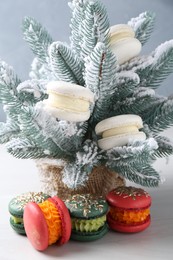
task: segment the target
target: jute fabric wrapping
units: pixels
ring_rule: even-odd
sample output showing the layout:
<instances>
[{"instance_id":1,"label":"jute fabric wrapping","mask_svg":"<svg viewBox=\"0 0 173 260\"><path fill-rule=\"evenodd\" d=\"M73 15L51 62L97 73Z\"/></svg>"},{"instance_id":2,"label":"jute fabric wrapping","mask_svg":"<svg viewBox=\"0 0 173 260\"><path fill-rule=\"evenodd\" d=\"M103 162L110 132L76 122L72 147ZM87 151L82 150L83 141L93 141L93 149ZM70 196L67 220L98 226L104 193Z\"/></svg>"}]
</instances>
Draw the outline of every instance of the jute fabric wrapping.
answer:
<instances>
[{"instance_id":1,"label":"jute fabric wrapping","mask_svg":"<svg viewBox=\"0 0 173 260\"><path fill-rule=\"evenodd\" d=\"M42 191L52 196L55 195L59 196L61 199L65 199L74 194L84 194L89 193L97 197L101 196L105 197L106 194L111 190L117 187L126 185L125 184L125 182L123 178L119 176L116 172L111 171L107 168L104 166L95 167L91 173L90 174L88 179L85 183L85 184L76 189L72 189L67 186L67 185L63 183L62 179L63 175L63 166L61 166L41 161L42 162L37 162L36 164L39 170L39 174L41 183L41 187Z\"/></svg>"}]
</instances>

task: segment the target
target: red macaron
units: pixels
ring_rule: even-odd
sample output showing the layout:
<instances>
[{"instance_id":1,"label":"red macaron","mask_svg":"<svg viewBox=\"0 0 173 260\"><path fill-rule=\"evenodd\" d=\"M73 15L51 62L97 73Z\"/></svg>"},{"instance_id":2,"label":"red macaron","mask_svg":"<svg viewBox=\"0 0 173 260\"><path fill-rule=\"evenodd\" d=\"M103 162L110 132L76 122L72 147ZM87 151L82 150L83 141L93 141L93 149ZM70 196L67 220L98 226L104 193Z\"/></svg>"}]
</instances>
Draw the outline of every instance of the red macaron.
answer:
<instances>
[{"instance_id":1,"label":"red macaron","mask_svg":"<svg viewBox=\"0 0 173 260\"><path fill-rule=\"evenodd\" d=\"M57 242L61 245L65 243L70 239L71 231L71 220L69 212L63 201L59 197L54 196L54 197L48 199L42 203L38 204L31 202L27 204L24 210L24 214L23 218L24 220L24 225L27 236L34 248L40 251L45 250L48 246Z\"/></svg>"},{"instance_id":2,"label":"red macaron","mask_svg":"<svg viewBox=\"0 0 173 260\"><path fill-rule=\"evenodd\" d=\"M147 192L142 189L133 187L119 187L109 192L106 197L108 203L110 207L110 210L107 216L107 221L110 228L114 230L119 232L132 233L139 232L147 228L150 224L151 220L150 215L151 197Z\"/></svg>"}]
</instances>

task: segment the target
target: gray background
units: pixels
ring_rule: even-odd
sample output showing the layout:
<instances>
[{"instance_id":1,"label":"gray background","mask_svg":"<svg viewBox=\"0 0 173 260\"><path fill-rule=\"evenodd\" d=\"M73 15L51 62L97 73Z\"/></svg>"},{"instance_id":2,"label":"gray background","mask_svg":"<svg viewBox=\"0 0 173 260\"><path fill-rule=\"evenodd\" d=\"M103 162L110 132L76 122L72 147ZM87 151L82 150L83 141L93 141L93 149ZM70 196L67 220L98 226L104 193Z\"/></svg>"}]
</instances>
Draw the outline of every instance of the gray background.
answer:
<instances>
[{"instance_id":1,"label":"gray background","mask_svg":"<svg viewBox=\"0 0 173 260\"><path fill-rule=\"evenodd\" d=\"M52 36L55 41L57 40L69 42L70 29L69 28L70 19L71 15L67 0L0 0L0 58L13 66L20 79L24 80L28 79L28 74L31 62L34 57L27 44L23 39L21 28L22 20L24 16L31 16L36 19L44 25ZM131 18L136 16L140 13L147 10L156 12L156 22L155 29L150 40L143 49L143 53L147 53L151 51L164 41L169 40L173 38L173 0L101 0L106 6L110 20L111 25L121 23L126 23ZM161 86L158 90L158 93L166 96L173 93L173 86L172 84L173 78L172 74ZM0 106L0 121L6 119L1 107Z\"/></svg>"}]
</instances>

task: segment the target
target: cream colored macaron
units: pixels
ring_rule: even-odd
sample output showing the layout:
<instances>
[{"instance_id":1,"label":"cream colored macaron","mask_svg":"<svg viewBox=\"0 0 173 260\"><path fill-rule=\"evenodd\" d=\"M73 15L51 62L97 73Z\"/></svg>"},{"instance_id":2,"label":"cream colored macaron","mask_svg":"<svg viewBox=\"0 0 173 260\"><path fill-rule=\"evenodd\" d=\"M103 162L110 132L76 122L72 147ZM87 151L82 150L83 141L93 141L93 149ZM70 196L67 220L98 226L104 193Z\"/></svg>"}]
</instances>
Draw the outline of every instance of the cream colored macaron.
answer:
<instances>
[{"instance_id":1,"label":"cream colored macaron","mask_svg":"<svg viewBox=\"0 0 173 260\"><path fill-rule=\"evenodd\" d=\"M89 89L76 84L68 83L70 82L58 81L53 81L49 83L48 83L47 87L48 99L44 102L46 106L46 109L54 116L60 120L64 120L76 122L79 122L88 120L90 116L90 104L94 102L94 95Z\"/></svg>"},{"instance_id":2,"label":"cream colored macaron","mask_svg":"<svg viewBox=\"0 0 173 260\"><path fill-rule=\"evenodd\" d=\"M117 59L118 64L120 65L128 61L134 57L138 56L140 52L142 47L140 42L139 40L135 38L135 33L131 27L129 25L125 24L120 24L110 27L110 44L112 52L114 53Z\"/></svg>"},{"instance_id":3,"label":"cream colored macaron","mask_svg":"<svg viewBox=\"0 0 173 260\"><path fill-rule=\"evenodd\" d=\"M144 132L140 132L139 129L143 127L143 123L141 117L137 115L128 114L126 115L121 115L109 118L102 121L97 124L95 128L96 134L102 136L102 138L98 140L98 145L101 149L106 150L110 149L117 146L122 146L126 145L131 141L139 140L142 141L146 139L146 136Z\"/></svg>"}]
</instances>

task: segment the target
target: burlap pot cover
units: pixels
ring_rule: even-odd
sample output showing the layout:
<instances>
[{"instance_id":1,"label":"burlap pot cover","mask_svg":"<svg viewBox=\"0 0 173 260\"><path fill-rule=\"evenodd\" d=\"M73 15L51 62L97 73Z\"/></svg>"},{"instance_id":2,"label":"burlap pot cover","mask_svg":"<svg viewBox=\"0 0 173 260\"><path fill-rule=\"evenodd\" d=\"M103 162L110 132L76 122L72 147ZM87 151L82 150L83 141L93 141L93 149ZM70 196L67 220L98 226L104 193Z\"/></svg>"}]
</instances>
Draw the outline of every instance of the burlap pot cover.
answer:
<instances>
[{"instance_id":1,"label":"burlap pot cover","mask_svg":"<svg viewBox=\"0 0 173 260\"><path fill-rule=\"evenodd\" d=\"M37 160L36 164L39 170L39 174L41 183L41 187L42 191L52 196L56 195L63 199L65 199L71 195L79 193L80 194L84 194L89 193L94 195L95 197L104 196L111 190L116 187L125 185L125 180L121 177L115 172L110 171L109 169L104 166L95 167L89 176L88 180L86 181L84 185L76 189L72 189L62 182L63 170L63 164L61 165L60 161L52 160Z\"/></svg>"}]
</instances>

